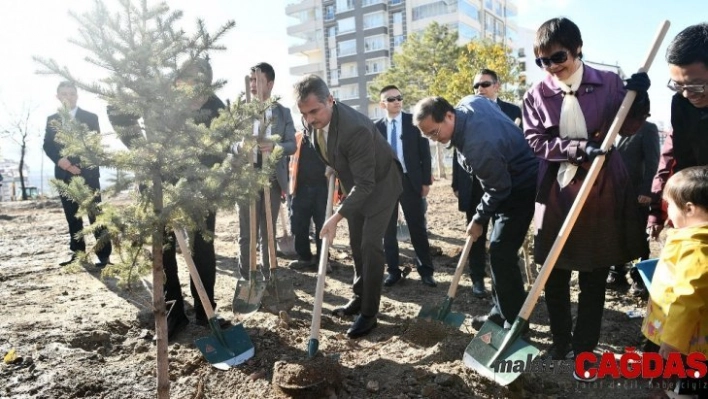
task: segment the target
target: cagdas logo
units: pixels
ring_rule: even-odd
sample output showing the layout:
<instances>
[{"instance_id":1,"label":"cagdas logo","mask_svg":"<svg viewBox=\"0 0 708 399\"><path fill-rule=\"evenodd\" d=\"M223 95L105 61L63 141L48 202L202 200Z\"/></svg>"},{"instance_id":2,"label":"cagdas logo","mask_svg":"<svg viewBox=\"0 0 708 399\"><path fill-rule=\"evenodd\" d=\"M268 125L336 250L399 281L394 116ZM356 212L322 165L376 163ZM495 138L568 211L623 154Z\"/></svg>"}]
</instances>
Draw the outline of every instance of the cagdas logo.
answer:
<instances>
[{"instance_id":1,"label":"cagdas logo","mask_svg":"<svg viewBox=\"0 0 708 399\"><path fill-rule=\"evenodd\" d=\"M591 352L584 352L577 355L575 361L575 373L586 378L597 378L601 379L606 377L632 379L640 378L648 379L661 377L667 379L672 377L697 379L705 376L708 371L705 354L696 352L686 356L685 361L680 353L670 353L666 360L659 353L653 352L637 353L634 347L627 347L624 353L617 358L614 353L606 352L599 357Z\"/></svg>"}]
</instances>

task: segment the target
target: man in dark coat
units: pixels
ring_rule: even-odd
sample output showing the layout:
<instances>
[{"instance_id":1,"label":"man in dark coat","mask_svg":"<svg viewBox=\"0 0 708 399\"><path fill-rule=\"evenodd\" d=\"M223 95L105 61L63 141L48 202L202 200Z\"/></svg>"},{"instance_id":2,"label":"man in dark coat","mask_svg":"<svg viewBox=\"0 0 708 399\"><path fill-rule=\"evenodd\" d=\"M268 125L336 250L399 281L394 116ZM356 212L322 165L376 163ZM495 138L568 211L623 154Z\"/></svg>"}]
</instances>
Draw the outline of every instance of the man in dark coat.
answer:
<instances>
[{"instance_id":1,"label":"man in dark coat","mask_svg":"<svg viewBox=\"0 0 708 399\"><path fill-rule=\"evenodd\" d=\"M48 117L46 127L43 147L46 154L55 164L55 178L69 184L74 175L83 177L88 187L100 192L100 184L99 180L100 174L98 167L89 167L81 164L81 159L76 156L62 156L61 152L64 147L55 140L57 130L54 124L62 122L62 117L58 112ZM71 82L65 81L60 83L57 89L57 98L75 120L85 125L88 130L88 134L99 134L100 130L97 115L77 107L78 96L76 86ZM69 229L70 239L70 249L73 253L70 260L60 263L60 265L66 265L76 260L76 252L85 252L86 246L83 238L77 238L77 234L83 229L83 222L81 218L76 216L80 206L70 199L62 195L60 198ZM109 239L97 251L98 262L96 267L104 267L108 264L112 247ZM99 229L94 233L97 240L105 233L105 229ZM92 225L96 221L96 215L89 213L89 220ZM95 203L101 203L100 193L95 199Z\"/></svg>"},{"instance_id":2,"label":"man in dark coat","mask_svg":"<svg viewBox=\"0 0 708 399\"><path fill-rule=\"evenodd\" d=\"M425 222L425 209L424 200L432 183L430 146L428 140L422 137L419 130L413 125L411 114L402 112L402 94L396 86L391 85L385 87L380 91L381 107L387 111L387 116L375 122L376 126L396 154L403 169L403 191L399 199L402 210L410 232L411 242L416 254L416 264L422 283L435 288L436 283L433 277L434 270ZM388 268L388 274L383 286L392 286L406 276L411 268L407 268L402 272L399 268L399 249L397 235L398 212L394 211L384 237L384 247Z\"/></svg>"},{"instance_id":3,"label":"man in dark coat","mask_svg":"<svg viewBox=\"0 0 708 399\"><path fill-rule=\"evenodd\" d=\"M365 116L345 104L335 102L325 82L316 75L309 75L302 78L295 86L295 98L316 149L329 168L328 172L337 174L346 198L322 227L321 236L331 241L336 233L336 226L343 218L347 219L355 268L353 287L354 296L345 306L335 309L336 314L349 316L360 314L346 334L351 338L356 338L367 334L376 326L381 294L384 264L383 236L402 190L401 177L401 168L394 153L371 121Z\"/></svg>"}]
</instances>

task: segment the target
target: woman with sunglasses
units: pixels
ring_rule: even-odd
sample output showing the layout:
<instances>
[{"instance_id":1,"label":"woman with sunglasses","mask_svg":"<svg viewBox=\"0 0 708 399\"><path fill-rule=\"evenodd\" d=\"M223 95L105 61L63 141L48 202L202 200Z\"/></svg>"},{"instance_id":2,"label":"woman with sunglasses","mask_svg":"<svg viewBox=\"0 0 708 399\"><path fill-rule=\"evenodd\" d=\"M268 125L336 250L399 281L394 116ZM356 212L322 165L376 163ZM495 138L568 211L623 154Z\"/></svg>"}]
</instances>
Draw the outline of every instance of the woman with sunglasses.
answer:
<instances>
[{"instance_id":1,"label":"woman with sunglasses","mask_svg":"<svg viewBox=\"0 0 708 399\"><path fill-rule=\"evenodd\" d=\"M537 31L534 46L537 65L547 71L547 76L524 95L523 122L525 137L540 161L539 167L536 220L535 257L537 263L544 262L573 203L595 156L606 155L605 162L546 284L545 293L553 342L548 354L558 360L594 350L598 343L604 306L606 279L611 265L626 263L641 256L647 245L636 205L636 197L621 157L613 151L604 155L600 147L628 89L636 91L637 97L620 132L621 136L633 134L648 116L648 98L649 78L645 73L632 75L625 86L617 74L592 68L582 62L582 39L578 27L567 18L555 18L544 23ZM579 294L576 324L573 330L569 282L573 270L579 271Z\"/></svg>"}]
</instances>

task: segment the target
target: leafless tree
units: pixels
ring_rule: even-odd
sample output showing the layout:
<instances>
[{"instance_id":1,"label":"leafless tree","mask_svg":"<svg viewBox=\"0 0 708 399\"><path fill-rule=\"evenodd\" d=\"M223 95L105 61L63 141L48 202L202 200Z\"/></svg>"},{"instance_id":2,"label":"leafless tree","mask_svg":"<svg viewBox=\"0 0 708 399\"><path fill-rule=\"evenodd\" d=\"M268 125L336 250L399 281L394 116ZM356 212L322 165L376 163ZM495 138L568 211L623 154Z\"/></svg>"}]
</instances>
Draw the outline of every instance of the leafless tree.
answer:
<instances>
[{"instance_id":1,"label":"leafless tree","mask_svg":"<svg viewBox=\"0 0 708 399\"><path fill-rule=\"evenodd\" d=\"M36 110L36 106L26 102L18 113L7 112L8 118L6 124L0 127L0 137L9 139L20 147L19 175L20 179L21 195L21 200L28 200L28 195L25 186L24 167L28 144L34 138L40 136L30 121L32 113Z\"/></svg>"}]
</instances>

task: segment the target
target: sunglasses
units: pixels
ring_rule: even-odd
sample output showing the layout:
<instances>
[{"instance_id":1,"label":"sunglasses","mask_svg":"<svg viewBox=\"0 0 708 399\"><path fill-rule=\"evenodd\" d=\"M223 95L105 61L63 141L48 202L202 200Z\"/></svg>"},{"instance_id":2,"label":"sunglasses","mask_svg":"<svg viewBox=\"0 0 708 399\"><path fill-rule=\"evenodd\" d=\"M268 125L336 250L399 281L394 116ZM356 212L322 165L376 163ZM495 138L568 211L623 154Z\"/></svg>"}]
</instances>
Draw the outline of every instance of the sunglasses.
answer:
<instances>
[{"instance_id":1,"label":"sunglasses","mask_svg":"<svg viewBox=\"0 0 708 399\"><path fill-rule=\"evenodd\" d=\"M400 95L396 96L388 97L384 100L390 103L397 101L402 101L403 99L404 98Z\"/></svg>"},{"instance_id":2,"label":"sunglasses","mask_svg":"<svg viewBox=\"0 0 708 399\"><path fill-rule=\"evenodd\" d=\"M671 90L675 92L681 93L685 91L689 93L700 94L705 92L706 84L696 84L682 85L675 82L670 79L666 86Z\"/></svg>"},{"instance_id":3,"label":"sunglasses","mask_svg":"<svg viewBox=\"0 0 708 399\"><path fill-rule=\"evenodd\" d=\"M543 68L549 67L553 64L561 64L567 61L568 57L568 52L564 49L553 54L549 57L540 57L535 59L535 62L538 67Z\"/></svg>"},{"instance_id":4,"label":"sunglasses","mask_svg":"<svg viewBox=\"0 0 708 399\"><path fill-rule=\"evenodd\" d=\"M477 90L480 86L483 88L488 88L494 84L494 82L490 81L482 81L484 82L479 82L474 84L473 87L473 89Z\"/></svg>"}]
</instances>

